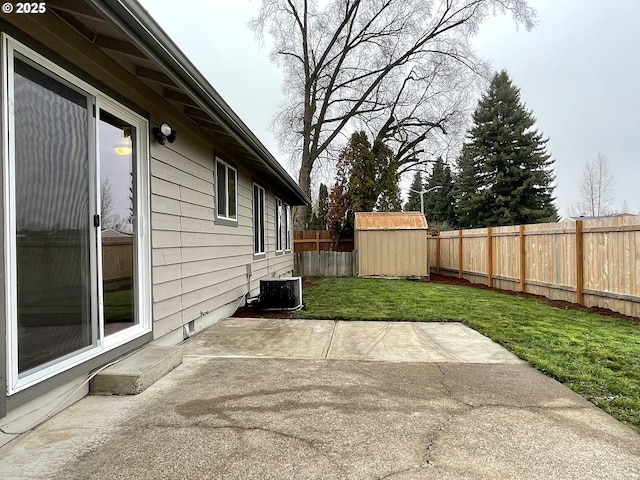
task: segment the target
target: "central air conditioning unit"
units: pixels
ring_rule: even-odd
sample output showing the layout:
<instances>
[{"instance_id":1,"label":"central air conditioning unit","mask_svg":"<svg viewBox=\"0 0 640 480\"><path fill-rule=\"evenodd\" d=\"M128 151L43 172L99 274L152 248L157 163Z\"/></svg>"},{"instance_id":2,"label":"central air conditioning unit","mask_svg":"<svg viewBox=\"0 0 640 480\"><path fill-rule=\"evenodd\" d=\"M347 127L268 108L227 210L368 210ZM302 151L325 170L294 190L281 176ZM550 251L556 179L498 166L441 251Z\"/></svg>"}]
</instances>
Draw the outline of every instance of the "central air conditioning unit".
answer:
<instances>
[{"instance_id":1,"label":"central air conditioning unit","mask_svg":"<svg viewBox=\"0 0 640 480\"><path fill-rule=\"evenodd\" d=\"M260 306L262 309L281 310L295 310L302 307L302 277L283 277L278 279L260 280Z\"/></svg>"}]
</instances>

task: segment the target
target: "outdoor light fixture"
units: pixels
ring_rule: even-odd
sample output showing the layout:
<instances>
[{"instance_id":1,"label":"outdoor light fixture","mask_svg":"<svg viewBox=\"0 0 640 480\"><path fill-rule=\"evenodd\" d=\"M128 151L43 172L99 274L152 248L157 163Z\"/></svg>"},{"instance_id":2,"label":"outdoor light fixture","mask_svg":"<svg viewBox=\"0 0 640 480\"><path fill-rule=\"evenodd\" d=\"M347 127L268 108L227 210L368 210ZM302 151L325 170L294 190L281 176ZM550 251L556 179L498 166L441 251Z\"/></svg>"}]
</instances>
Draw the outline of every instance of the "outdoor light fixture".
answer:
<instances>
[{"instance_id":1,"label":"outdoor light fixture","mask_svg":"<svg viewBox=\"0 0 640 480\"><path fill-rule=\"evenodd\" d=\"M152 133L155 139L162 145L163 145L167 142L172 143L176 140L176 132L167 122L162 122L159 127L155 127L152 129Z\"/></svg>"},{"instance_id":2,"label":"outdoor light fixture","mask_svg":"<svg viewBox=\"0 0 640 480\"><path fill-rule=\"evenodd\" d=\"M123 136L120 140L118 144L113 147L116 153L121 156L126 156L131 154L132 152L131 129L128 127L123 128Z\"/></svg>"},{"instance_id":3,"label":"outdoor light fixture","mask_svg":"<svg viewBox=\"0 0 640 480\"><path fill-rule=\"evenodd\" d=\"M437 185L428 189L420 191L414 190L415 189L410 189L411 191L419 194L420 195L421 203L421 211L424 216L424 194L441 188L442 187L441 185Z\"/></svg>"}]
</instances>

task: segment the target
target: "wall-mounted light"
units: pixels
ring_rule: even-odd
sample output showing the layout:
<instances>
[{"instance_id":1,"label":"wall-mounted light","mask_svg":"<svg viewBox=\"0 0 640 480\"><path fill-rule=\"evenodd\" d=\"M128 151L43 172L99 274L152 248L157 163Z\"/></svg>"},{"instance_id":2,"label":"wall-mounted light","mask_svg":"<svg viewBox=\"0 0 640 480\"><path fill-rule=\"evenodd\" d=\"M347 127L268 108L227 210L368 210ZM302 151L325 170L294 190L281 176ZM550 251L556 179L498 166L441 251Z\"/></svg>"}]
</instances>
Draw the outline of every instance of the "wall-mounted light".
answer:
<instances>
[{"instance_id":1,"label":"wall-mounted light","mask_svg":"<svg viewBox=\"0 0 640 480\"><path fill-rule=\"evenodd\" d=\"M155 127L152 129L152 133L157 142L163 146L167 140L170 144L174 142L176 138L176 132L167 122L162 122L159 127Z\"/></svg>"},{"instance_id":2,"label":"wall-mounted light","mask_svg":"<svg viewBox=\"0 0 640 480\"><path fill-rule=\"evenodd\" d=\"M118 144L113 147L115 151L118 155L122 156L131 155L132 151L131 131L130 127L124 127L123 132L123 136L120 140Z\"/></svg>"}]
</instances>

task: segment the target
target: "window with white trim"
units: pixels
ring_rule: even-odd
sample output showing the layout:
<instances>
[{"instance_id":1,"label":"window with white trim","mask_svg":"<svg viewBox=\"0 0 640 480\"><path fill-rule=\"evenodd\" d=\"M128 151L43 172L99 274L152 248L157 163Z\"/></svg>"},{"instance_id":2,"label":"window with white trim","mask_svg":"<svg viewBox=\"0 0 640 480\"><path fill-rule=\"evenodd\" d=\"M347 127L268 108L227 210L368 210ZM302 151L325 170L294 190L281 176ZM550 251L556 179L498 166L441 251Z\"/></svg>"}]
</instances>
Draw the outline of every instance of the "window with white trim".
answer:
<instances>
[{"instance_id":1,"label":"window with white trim","mask_svg":"<svg viewBox=\"0 0 640 480\"><path fill-rule=\"evenodd\" d=\"M220 159L216 159L216 178L217 218L234 222L237 222L237 170L230 165Z\"/></svg>"},{"instance_id":2,"label":"window with white trim","mask_svg":"<svg viewBox=\"0 0 640 480\"><path fill-rule=\"evenodd\" d=\"M253 183L253 235L254 255L260 255L265 253L265 202L265 190L260 185Z\"/></svg>"},{"instance_id":3,"label":"window with white trim","mask_svg":"<svg viewBox=\"0 0 640 480\"><path fill-rule=\"evenodd\" d=\"M284 245L285 243L285 251L291 251L292 234L291 213L291 206L286 204L285 211L285 216L286 224L285 233L286 235Z\"/></svg>"},{"instance_id":4,"label":"window with white trim","mask_svg":"<svg viewBox=\"0 0 640 480\"><path fill-rule=\"evenodd\" d=\"M275 200L275 225L276 247L276 252L282 252L284 244L284 226L285 222L284 213L284 206L283 201L276 197Z\"/></svg>"},{"instance_id":5,"label":"window with white trim","mask_svg":"<svg viewBox=\"0 0 640 480\"><path fill-rule=\"evenodd\" d=\"M275 210L276 238L276 252L291 251L291 241L292 237L291 224L291 207L278 198L276 196L275 201Z\"/></svg>"}]
</instances>

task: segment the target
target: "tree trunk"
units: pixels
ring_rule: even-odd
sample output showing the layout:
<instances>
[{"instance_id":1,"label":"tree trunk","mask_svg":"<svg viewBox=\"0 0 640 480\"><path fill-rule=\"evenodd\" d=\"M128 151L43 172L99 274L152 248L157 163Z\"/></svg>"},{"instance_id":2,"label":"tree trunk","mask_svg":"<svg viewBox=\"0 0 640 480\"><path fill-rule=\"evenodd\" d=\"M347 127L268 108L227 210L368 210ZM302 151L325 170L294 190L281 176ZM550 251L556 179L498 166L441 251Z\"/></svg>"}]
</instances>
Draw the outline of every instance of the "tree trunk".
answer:
<instances>
[{"instance_id":1,"label":"tree trunk","mask_svg":"<svg viewBox=\"0 0 640 480\"><path fill-rule=\"evenodd\" d=\"M298 184L303 191L311 198L311 173L313 162L308 152L303 151L301 164L299 172ZM305 206L299 206L295 208L293 223L293 228L297 230L304 229L308 217L309 207Z\"/></svg>"}]
</instances>

